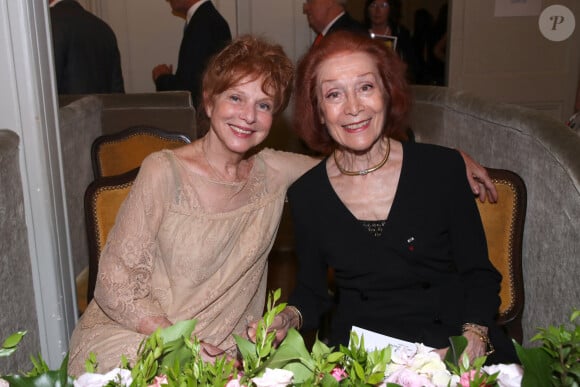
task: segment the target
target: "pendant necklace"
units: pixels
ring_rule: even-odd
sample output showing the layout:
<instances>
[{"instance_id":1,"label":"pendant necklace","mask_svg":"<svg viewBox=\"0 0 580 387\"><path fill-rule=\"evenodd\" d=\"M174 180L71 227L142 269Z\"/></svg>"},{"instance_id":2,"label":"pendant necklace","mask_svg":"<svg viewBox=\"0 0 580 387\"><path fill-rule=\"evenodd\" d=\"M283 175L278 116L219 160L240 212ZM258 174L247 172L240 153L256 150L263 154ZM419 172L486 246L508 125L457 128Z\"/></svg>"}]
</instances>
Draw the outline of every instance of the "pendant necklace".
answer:
<instances>
[{"instance_id":1,"label":"pendant necklace","mask_svg":"<svg viewBox=\"0 0 580 387\"><path fill-rule=\"evenodd\" d=\"M202 150L203 156L205 161L208 165L217 179L209 179L211 180L221 184L230 186L234 186L238 187L241 183L243 189L243 187L247 181L247 179L242 180L238 181L230 181L224 180L223 175L217 171L217 170L208 159L206 150L205 149L205 142L203 142L201 148L202 146Z\"/></svg>"}]
</instances>

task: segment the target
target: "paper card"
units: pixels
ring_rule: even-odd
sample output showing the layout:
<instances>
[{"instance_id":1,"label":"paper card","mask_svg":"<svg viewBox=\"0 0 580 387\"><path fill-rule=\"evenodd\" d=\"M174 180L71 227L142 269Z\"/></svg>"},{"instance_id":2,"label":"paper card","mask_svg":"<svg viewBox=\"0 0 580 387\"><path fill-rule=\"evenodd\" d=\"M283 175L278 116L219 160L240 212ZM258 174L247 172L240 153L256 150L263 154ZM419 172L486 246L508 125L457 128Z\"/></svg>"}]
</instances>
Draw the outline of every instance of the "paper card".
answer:
<instances>
[{"instance_id":1,"label":"paper card","mask_svg":"<svg viewBox=\"0 0 580 387\"><path fill-rule=\"evenodd\" d=\"M415 343L388 336L355 326L351 328L358 336L360 338L364 336L365 348L367 351L371 351L384 348L391 344L393 351L397 351L403 348L407 351L414 353L417 347ZM428 350L435 349L427 346L423 346Z\"/></svg>"}]
</instances>

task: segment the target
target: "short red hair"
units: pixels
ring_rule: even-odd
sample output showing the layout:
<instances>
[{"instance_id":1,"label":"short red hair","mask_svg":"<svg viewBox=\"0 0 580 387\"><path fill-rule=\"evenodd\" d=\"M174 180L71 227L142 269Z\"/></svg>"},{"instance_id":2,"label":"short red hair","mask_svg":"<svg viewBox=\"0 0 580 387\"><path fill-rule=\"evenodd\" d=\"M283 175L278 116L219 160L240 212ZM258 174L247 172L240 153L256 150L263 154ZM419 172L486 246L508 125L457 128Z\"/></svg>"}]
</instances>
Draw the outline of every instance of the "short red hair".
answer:
<instances>
[{"instance_id":1,"label":"short red hair","mask_svg":"<svg viewBox=\"0 0 580 387\"><path fill-rule=\"evenodd\" d=\"M318 69L323 61L337 54L362 52L371 56L375 62L385 90L385 102L387 106L385 125L382 135L399 140L407 139L406 126L411 103L410 91L405 76L406 67L395 52L383 43L363 35L346 31L338 31L328 35L314 48L310 49L298 63L294 99L294 130L306 143L313 150L327 154L336 148L336 143L329 134L325 125L321 123L321 113L316 91L318 84Z\"/></svg>"},{"instance_id":2,"label":"short red hair","mask_svg":"<svg viewBox=\"0 0 580 387\"><path fill-rule=\"evenodd\" d=\"M253 80L263 78L262 91L274 99L273 114L276 115L282 112L286 107L290 98L294 76L294 67L292 62L279 44L271 43L265 39L247 35L243 35L232 41L210 60L204 73L202 81L203 101L198 110L198 133L205 134L209 128L209 120L204 109L211 104L216 96L239 83L244 78L249 77Z\"/></svg>"}]
</instances>

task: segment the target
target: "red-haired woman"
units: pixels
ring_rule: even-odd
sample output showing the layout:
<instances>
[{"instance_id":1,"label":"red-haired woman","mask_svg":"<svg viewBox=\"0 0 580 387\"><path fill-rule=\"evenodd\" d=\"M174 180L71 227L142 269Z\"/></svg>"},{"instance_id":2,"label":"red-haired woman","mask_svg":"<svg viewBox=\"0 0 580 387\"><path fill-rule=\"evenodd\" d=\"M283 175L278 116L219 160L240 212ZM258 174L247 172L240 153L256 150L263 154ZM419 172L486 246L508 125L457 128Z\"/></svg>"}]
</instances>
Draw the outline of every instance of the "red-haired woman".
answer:
<instances>
[{"instance_id":1,"label":"red-haired woman","mask_svg":"<svg viewBox=\"0 0 580 387\"><path fill-rule=\"evenodd\" d=\"M99 373L104 373L119 365L123 354L133 363L141 341L156 330L186 319L198 319L194 334L202 341L203 353L208 360L225 352L235 357L236 349L232 334L245 335L247 325L263 316L267 275L267 258L277 231L288 186L319 160L296 154L256 148L269 134L274 116L283 111L288 103L295 68L280 46L251 37L243 37L233 41L211 61L203 78L203 96L205 135L197 141L177 149L154 153L144 161L131 191L121 209L101 256L94 298L80 320L71 339L69 369L72 375L82 374L90 352L96 353Z\"/></svg>"},{"instance_id":2,"label":"red-haired woman","mask_svg":"<svg viewBox=\"0 0 580 387\"><path fill-rule=\"evenodd\" d=\"M485 236L477 208L465 174L465 165L460 154L452 149L406 141L406 122L411 102L402 62L394 53L379 42L345 32L338 32L325 39L298 64L295 100L296 130L311 148L330 155L290 186L288 193L295 228L299 269L296 288L289 302L302 313L305 329L316 329L323 313L333 308L329 337L330 344L348 344L350 330L354 325L413 342L420 342L444 352L450 336L463 334L468 340L467 354L472 358L496 351L488 360L492 362L515 360L513 346L494 323L500 300L498 295L501 277L488 259ZM334 270L336 298L328 295L327 274L329 267Z\"/></svg>"}]
</instances>

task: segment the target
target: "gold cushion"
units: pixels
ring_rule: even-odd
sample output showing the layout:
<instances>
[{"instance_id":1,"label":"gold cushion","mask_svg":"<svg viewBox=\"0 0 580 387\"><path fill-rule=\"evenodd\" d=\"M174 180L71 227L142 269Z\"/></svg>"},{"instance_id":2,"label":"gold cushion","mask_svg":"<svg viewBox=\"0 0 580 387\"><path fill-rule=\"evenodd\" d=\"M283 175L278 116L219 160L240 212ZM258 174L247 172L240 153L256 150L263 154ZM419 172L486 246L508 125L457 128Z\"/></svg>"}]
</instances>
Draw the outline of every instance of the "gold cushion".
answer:
<instances>
[{"instance_id":1,"label":"gold cushion","mask_svg":"<svg viewBox=\"0 0 580 387\"><path fill-rule=\"evenodd\" d=\"M166 132L154 127L141 126L126 129L118 133L111 135L104 135L99 137L93 142L92 149L92 159L95 178L105 176L110 176L122 174L139 167L145 157L154 152L164 149L172 149L191 142L189 138L183 134Z\"/></svg>"}]
</instances>

